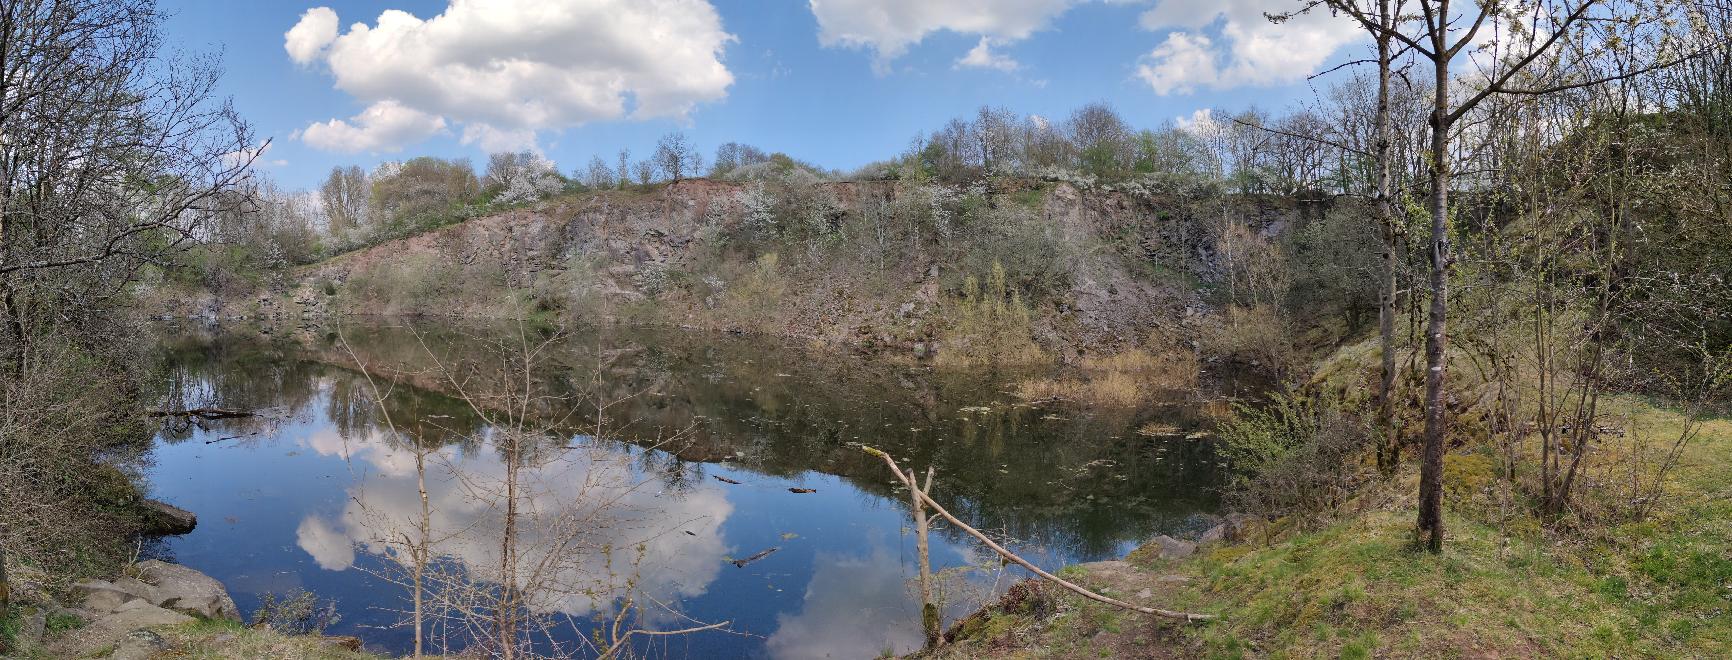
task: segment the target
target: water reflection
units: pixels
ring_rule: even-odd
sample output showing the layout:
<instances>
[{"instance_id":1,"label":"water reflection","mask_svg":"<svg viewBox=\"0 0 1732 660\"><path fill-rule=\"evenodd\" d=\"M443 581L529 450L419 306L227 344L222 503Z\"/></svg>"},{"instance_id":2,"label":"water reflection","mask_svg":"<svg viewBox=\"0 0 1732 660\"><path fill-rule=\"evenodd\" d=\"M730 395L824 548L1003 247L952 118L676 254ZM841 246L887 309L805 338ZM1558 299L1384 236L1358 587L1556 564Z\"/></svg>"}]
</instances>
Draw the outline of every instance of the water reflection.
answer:
<instances>
[{"instance_id":1,"label":"water reflection","mask_svg":"<svg viewBox=\"0 0 1732 660\"><path fill-rule=\"evenodd\" d=\"M581 439L519 474L525 520L517 571L560 586L535 607L570 615L586 615L624 595L627 577L640 596L670 603L703 593L716 576L727 548L719 532L733 506L714 488L674 493L639 478L628 454L597 449L589 439ZM297 542L323 569L344 570L353 566L356 549L402 561L408 557L405 539L417 536L421 505L413 451L386 440L387 434L375 432L353 439L318 433L308 439L311 449L362 464L341 512L335 516L307 515L297 528ZM467 573L483 573L500 565L503 522L494 493L504 492L505 465L498 448L485 444L465 457L450 446L434 452L426 462L433 556L459 562Z\"/></svg>"},{"instance_id":2,"label":"water reflection","mask_svg":"<svg viewBox=\"0 0 1732 660\"><path fill-rule=\"evenodd\" d=\"M924 639L919 626L919 608L908 598L903 562L881 545L876 545L866 556L821 554L817 557L799 612L778 616L776 631L767 641L766 647L772 657L791 660L814 658L861 658L863 649L899 654L918 649Z\"/></svg>"},{"instance_id":3,"label":"water reflection","mask_svg":"<svg viewBox=\"0 0 1732 660\"><path fill-rule=\"evenodd\" d=\"M402 651L406 641L395 625L405 597L398 585L420 513L416 457L426 466L434 554L447 558L468 579L501 567L498 491L509 463L518 465L534 520L525 533L527 551L514 565L568 588L534 607L582 619L612 605L631 573L642 596L701 621L731 620L747 635L676 641L676 656L866 657L919 644L918 618L905 583L911 572L905 502L879 464L852 443L882 446L909 465L938 467L937 496L953 513L1016 541L1016 547L1046 565L1116 556L1147 536L1201 527L1194 515L1215 505L1213 457L1206 443L1137 434L1148 420L1189 429L1200 423L1183 403L1114 415L1020 405L1003 392L1009 374L934 371L914 364L875 363L764 342L664 332L596 333L562 340L530 377L547 401L614 401L600 413L541 404L529 414L549 432L534 452L508 452L483 416L458 399L436 365L486 364L488 328L375 326L345 329L346 348L334 336L172 333L163 340L170 395L185 405L273 411L267 416L164 429L156 474L159 495L196 509L208 522L172 544L179 558L236 585L301 585L340 600L348 627L385 651ZM970 563L972 543L940 527L933 554L940 567ZM357 358L386 390L387 425L358 369ZM724 561L773 546L783 550L743 569ZM467 373L470 386L496 381L499 374ZM817 488L817 495L789 495L792 486Z\"/></svg>"}]
</instances>

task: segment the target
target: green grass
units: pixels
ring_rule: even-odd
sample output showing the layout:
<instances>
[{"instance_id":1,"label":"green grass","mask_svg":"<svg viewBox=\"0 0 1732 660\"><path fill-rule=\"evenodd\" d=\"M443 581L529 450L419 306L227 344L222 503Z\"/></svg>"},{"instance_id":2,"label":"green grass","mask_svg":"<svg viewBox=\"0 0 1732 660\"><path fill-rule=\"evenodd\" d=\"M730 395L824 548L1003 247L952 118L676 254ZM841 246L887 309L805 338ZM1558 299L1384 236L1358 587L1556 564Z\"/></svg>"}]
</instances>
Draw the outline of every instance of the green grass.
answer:
<instances>
[{"instance_id":1,"label":"green grass","mask_svg":"<svg viewBox=\"0 0 1732 660\"><path fill-rule=\"evenodd\" d=\"M1182 562L1155 565L1156 572L1192 575L1191 583L1154 598L1163 607L1218 615L1211 624L1175 627L1170 642L1181 656L1228 657L1732 657L1732 464L1732 419L1710 420L1669 479L1671 496L1648 519L1549 531L1528 517L1498 527L1484 502L1456 501L1445 519L1449 534L1443 554L1433 555L1413 548L1412 472L1374 488L1360 500L1398 503L1343 516L1321 528L1283 533L1268 545L1213 546ZM1032 630L1017 657L1084 657L1094 636L1136 626L1167 626L1120 612L1096 612L1080 599L1066 595L1060 617L995 621L995 630ZM1680 414L1621 396L1608 406L1633 428L1663 439L1684 428ZM1074 569L1060 574L1074 580L1084 576ZM1472 455L1471 446L1450 455Z\"/></svg>"}]
</instances>

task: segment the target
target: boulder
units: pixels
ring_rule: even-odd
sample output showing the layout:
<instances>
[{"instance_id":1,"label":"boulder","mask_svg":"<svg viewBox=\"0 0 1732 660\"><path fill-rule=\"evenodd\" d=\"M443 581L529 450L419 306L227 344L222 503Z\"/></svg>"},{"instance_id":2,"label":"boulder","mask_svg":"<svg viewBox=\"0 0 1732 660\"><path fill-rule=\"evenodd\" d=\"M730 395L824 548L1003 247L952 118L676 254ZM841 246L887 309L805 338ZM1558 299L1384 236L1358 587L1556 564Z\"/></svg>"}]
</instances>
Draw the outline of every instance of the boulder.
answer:
<instances>
[{"instance_id":1,"label":"boulder","mask_svg":"<svg viewBox=\"0 0 1732 660\"><path fill-rule=\"evenodd\" d=\"M133 601L139 604L129 606L124 610L101 616L82 628L68 633L66 637L56 641L58 655L62 657L86 657L101 650L120 647L134 631L161 626L177 625L195 621L193 617L138 601Z\"/></svg>"},{"instance_id":2,"label":"boulder","mask_svg":"<svg viewBox=\"0 0 1732 660\"><path fill-rule=\"evenodd\" d=\"M241 620L235 603L219 581L193 569L156 560L147 560L136 565L143 581L154 588L160 606L173 610L212 619Z\"/></svg>"},{"instance_id":3,"label":"boulder","mask_svg":"<svg viewBox=\"0 0 1732 660\"><path fill-rule=\"evenodd\" d=\"M1181 540L1165 535L1159 535L1140 546L1127 556L1127 560L1140 564L1145 564L1158 560L1178 559L1187 557L1195 552L1196 544Z\"/></svg>"},{"instance_id":4,"label":"boulder","mask_svg":"<svg viewBox=\"0 0 1732 660\"><path fill-rule=\"evenodd\" d=\"M160 604L163 600L155 587L136 578L130 576L126 576L112 582L114 588L132 595L153 604Z\"/></svg>"},{"instance_id":5,"label":"boulder","mask_svg":"<svg viewBox=\"0 0 1732 660\"><path fill-rule=\"evenodd\" d=\"M196 527L197 521L196 515L191 512L157 500L144 500L141 504L146 533L152 535L176 535L189 533Z\"/></svg>"},{"instance_id":6,"label":"boulder","mask_svg":"<svg viewBox=\"0 0 1732 660\"><path fill-rule=\"evenodd\" d=\"M81 596L81 608L93 613L102 614L116 611L129 602L141 600L139 596L129 593L108 582L100 580L86 580L73 585L72 590L76 596Z\"/></svg>"}]
</instances>

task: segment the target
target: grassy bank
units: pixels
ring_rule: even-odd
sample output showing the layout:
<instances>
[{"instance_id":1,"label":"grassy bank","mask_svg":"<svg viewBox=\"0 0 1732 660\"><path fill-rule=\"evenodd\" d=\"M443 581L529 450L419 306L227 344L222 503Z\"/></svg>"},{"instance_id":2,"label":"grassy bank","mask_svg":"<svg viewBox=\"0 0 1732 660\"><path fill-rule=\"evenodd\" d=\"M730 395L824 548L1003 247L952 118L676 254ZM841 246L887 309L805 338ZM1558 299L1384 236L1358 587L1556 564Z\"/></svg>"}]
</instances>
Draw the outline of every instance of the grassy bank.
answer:
<instances>
[{"instance_id":1,"label":"grassy bank","mask_svg":"<svg viewBox=\"0 0 1732 660\"><path fill-rule=\"evenodd\" d=\"M1412 546L1414 473L1405 473L1365 491L1328 524L1306 527L1280 520L1240 544L1206 546L1187 560L1124 566L1086 566L1069 569L1079 580L1116 594L1173 608L1218 615L1212 624L1178 627L1043 589L992 609L940 657L1453 657L1727 657L1732 646L1732 506L1732 419L1709 420L1668 479L1667 496L1646 519L1564 529L1497 505L1497 484L1455 477L1449 485L1458 497L1448 515L1449 541L1440 557L1417 551ZM1627 397L1613 403L1636 428L1661 435L1681 429L1682 416ZM1469 445L1452 454L1471 456L1478 449Z\"/></svg>"}]
</instances>

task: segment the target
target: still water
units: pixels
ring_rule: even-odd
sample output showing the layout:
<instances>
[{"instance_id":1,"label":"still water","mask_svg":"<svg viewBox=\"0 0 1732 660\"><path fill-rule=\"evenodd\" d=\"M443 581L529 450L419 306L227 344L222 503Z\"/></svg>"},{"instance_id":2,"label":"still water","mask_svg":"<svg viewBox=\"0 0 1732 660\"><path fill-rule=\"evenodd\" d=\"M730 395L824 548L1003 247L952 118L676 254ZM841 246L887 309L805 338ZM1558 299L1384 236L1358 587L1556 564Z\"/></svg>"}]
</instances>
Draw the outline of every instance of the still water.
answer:
<instances>
[{"instance_id":1,"label":"still water","mask_svg":"<svg viewBox=\"0 0 1732 660\"><path fill-rule=\"evenodd\" d=\"M406 558L421 528L420 483L426 484L430 547L442 584L433 641L460 648L481 625L454 610L492 594L484 577L500 573L507 465L514 465L518 511L516 562L527 610L544 629L539 643L584 655L583 638L630 597L635 627L676 629L726 621L728 629L638 640L640 651L671 657L862 658L919 647L919 610L910 581L916 573L908 500L880 461L858 450L861 443L886 449L906 467L936 469L935 499L1046 568L1119 556L1154 534L1195 535L1216 503L1217 469L1209 445L1183 436L1203 423L1188 402L1117 413L1025 404L1008 392L1024 374L934 369L915 362L864 358L760 338L614 328L557 336L525 328L377 323L330 333L167 329L161 342L170 407L259 410L259 417L168 425L159 435L149 479L151 495L199 514L195 532L163 541L155 551L224 581L244 613L255 611L264 595L308 591L333 602L340 619L326 632L358 636L373 650L403 654L410 646ZM1024 574L1000 566L957 529L935 527L931 560L946 571L947 616L959 616Z\"/></svg>"}]
</instances>

